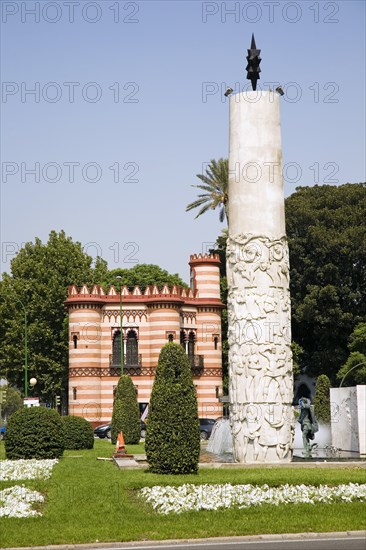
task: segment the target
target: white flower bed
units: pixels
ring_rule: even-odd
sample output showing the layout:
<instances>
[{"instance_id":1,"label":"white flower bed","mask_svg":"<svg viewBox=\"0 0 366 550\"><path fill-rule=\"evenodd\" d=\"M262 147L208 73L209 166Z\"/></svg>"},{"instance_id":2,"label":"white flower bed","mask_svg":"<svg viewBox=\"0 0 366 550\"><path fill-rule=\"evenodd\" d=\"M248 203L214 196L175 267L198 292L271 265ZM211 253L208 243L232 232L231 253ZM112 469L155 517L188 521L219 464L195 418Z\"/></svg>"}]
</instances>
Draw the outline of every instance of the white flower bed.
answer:
<instances>
[{"instance_id":1,"label":"white flower bed","mask_svg":"<svg viewBox=\"0 0 366 550\"><path fill-rule=\"evenodd\" d=\"M5 489L0 492L0 517L9 517L22 518L41 515L41 513L34 510L32 508L33 503L45 501L43 495L36 491L33 491L23 486L16 485L16 486Z\"/></svg>"},{"instance_id":2,"label":"white flower bed","mask_svg":"<svg viewBox=\"0 0 366 550\"><path fill-rule=\"evenodd\" d=\"M48 479L51 475L53 466L58 463L58 459L52 459L38 460L34 459L26 460L22 459L20 460L6 460L0 461L0 481L26 480L37 479Z\"/></svg>"},{"instance_id":3,"label":"white flower bed","mask_svg":"<svg viewBox=\"0 0 366 550\"><path fill-rule=\"evenodd\" d=\"M187 484L177 487L165 486L144 487L140 492L143 498L149 503L161 514L178 513L194 510L214 510L233 507L242 508L247 508L251 506L259 506L263 504L290 504L305 503L314 504L318 502L329 503L336 501L350 502L353 500L366 501L366 484L356 484L350 483L332 487L325 485L316 486L306 485L284 485L277 487L269 487L268 485L256 486L248 484L244 485L233 485L229 484L221 485L199 485Z\"/></svg>"}]
</instances>

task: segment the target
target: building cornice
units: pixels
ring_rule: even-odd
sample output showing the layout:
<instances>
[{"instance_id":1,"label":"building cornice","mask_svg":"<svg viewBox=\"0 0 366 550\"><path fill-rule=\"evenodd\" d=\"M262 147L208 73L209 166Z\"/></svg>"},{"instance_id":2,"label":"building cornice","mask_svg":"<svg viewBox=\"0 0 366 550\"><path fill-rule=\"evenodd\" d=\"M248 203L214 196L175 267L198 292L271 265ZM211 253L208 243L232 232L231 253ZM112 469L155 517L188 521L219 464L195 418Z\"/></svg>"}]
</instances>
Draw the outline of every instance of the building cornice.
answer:
<instances>
[{"instance_id":1,"label":"building cornice","mask_svg":"<svg viewBox=\"0 0 366 550\"><path fill-rule=\"evenodd\" d=\"M221 300L216 298L199 298L198 291L194 291L182 287L174 286L170 289L166 285L161 292L155 287L147 287L143 294L139 287L135 287L133 291L129 291L127 287L123 287L121 296L112 285L107 295L102 287L95 285L91 293L89 288L85 284L80 290L74 285L69 287L67 300L65 302L65 306L69 308L75 305L89 307L93 305L101 307L106 306L117 306L121 300L124 307L129 306L133 307L137 304L143 304L147 306L170 305L171 307L178 308L186 306L195 307L216 307L221 309L225 307Z\"/></svg>"}]
</instances>

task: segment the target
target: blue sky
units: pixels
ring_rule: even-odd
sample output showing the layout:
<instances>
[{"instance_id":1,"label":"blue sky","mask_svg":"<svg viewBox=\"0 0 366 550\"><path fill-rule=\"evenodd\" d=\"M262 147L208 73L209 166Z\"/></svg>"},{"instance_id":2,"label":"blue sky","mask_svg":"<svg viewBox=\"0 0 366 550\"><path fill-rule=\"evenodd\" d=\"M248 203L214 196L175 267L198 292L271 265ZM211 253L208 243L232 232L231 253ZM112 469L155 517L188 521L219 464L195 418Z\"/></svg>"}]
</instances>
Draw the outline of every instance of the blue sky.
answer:
<instances>
[{"instance_id":1,"label":"blue sky","mask_svg":"<svg viewBox=\"0 0 366 550\"><path fill-rule=\"evenodd\" d=\"M1 108L1 209L2 271L9 271L9 262L22 243L39 237L45 242L51 229L62 230L80 242L93 257L99 252L111 267L133 267L134 263L154 263L189 280L188 255L206 250L224 227L218 220L218 212L209 212L197 220L184 207L196 197L197 190L189 186L199 182L196 176L210 159L228 156L228 103L222 95L228 85L236 90L248 84L245 71L247 50L253 31L262 56L260 87L267 89L270 82L281 82L286 93L281 102L281 121L286 197L300 185L357 182L365 180L365 3L361 1L315 2L292 2L108 1L81 1L28 2L2 1L1 58L2 87Z\"/></svg>"}]
</instances>

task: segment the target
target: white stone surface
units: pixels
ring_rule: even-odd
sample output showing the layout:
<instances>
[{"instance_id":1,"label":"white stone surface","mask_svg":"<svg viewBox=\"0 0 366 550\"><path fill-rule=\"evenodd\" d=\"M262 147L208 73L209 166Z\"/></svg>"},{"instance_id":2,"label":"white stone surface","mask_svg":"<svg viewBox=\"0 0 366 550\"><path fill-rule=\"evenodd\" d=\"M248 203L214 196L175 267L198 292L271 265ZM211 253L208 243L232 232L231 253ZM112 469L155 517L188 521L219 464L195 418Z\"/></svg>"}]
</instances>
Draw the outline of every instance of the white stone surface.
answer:
<instances>
[{"instance_id":1,"label":"white stone surface","mask_svg":"<svg viewBox=\"0 0 366 550\"><path fill-rule=\"evenodd\" d=\"M291 460L294 434L292 357L291 348L291 331L288 248L285 232L284 197L283 193L279 98L274 92L257 91L238 94L230 97L229 197L229 235L227 249L229 370L230 383L229 390L231 407L230 419L233 436L234 459L239 462L287 462Z\"/></svg>"},{"instance_id":2,"label":"white stone surface","mask_svg":"<svg viewBox=\"0 0 366 550\"><path fill-rule=\"evenodd\" d=\"M359 438L359 452L361 456L366 456L366 385L356 385L357 403L358 418Z\"/></svg>"},{"instance_id":3,"label":"white stone surface","mask_svg":"<svg viewBox=\"0 0 366 550\"><path fill-rule=\"evenodd\" d=\"M282 155L280 125L280 99L277 94L267 91L257 91L237 94L230 96L230 133L229 156L229 210L230 232L236 234L243 232L243 222L245 222L245 233L281 236L285 234L284 200L282 172Z\"/></svg>"},{"instance_id":4,"label":"white stone surface","mask_svg":"<svg viewBox=\"0 0 366 550\"><path fill-rule=\"evenodd\" d=\"M366 385L359 385L355 387L330 388L331 412L331 421L332 443L333 446L342 450L355 452L359 452L361 456L366 455L366 435L365 431L366 417Z\"/></svg>"}]
</instances>

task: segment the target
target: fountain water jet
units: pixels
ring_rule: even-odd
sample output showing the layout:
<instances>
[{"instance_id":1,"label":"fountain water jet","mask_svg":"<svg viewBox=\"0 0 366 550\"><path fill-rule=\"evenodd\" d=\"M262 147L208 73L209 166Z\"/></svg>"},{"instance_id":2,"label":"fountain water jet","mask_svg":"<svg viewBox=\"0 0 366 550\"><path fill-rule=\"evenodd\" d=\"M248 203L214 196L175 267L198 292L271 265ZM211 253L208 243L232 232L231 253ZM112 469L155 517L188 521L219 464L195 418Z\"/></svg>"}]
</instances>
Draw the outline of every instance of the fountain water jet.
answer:
<instances>
[{"instance_id":1,"label":"fountain water jet","mask_svg":"<svg viewBox=\"0 0 366 550\"><path fill-rule=\"evenodd\" d=\"M232 453L233 449L233 445L232 436L229 419L225 418L220 418L222 419L217 420L212 431L207 447L207 451L213 453L217 455L222 455L226 453Z\"/></svg>"}]
</instances>

